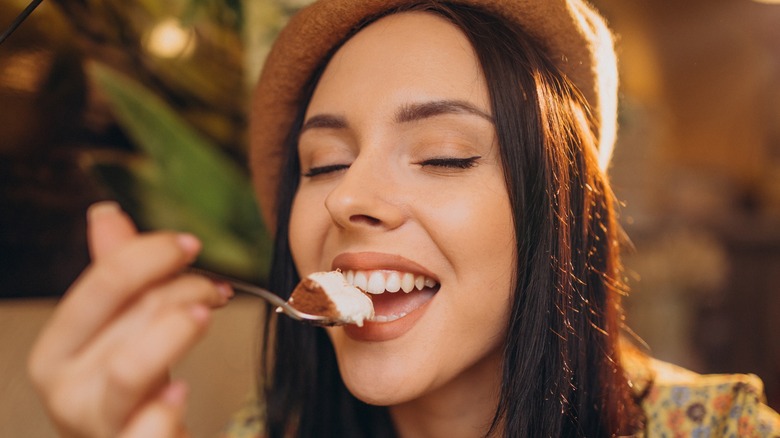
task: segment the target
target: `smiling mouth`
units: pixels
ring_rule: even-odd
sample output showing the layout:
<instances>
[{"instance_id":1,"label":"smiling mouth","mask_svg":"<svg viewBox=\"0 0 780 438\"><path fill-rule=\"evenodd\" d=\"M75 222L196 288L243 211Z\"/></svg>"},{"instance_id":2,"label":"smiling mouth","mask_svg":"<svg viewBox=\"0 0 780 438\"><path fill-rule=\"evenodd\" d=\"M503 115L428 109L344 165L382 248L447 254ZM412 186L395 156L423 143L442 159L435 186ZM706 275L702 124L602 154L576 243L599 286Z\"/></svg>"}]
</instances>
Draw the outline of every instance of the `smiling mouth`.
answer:
<instances>
[{"instance_id":1,"label":"smiling mouth","mask_svg":"<svg viewBox=\"0 0 780 438\"><path fill-rule=\"evenodd\" d=\"M345 270L344 275L347 282L367 292L373 303L375 315L370 321L382 323L391 322L403 318L432 299L440 287L438 281L424 275L392 270Z\"/></svg>"}]
</instances>

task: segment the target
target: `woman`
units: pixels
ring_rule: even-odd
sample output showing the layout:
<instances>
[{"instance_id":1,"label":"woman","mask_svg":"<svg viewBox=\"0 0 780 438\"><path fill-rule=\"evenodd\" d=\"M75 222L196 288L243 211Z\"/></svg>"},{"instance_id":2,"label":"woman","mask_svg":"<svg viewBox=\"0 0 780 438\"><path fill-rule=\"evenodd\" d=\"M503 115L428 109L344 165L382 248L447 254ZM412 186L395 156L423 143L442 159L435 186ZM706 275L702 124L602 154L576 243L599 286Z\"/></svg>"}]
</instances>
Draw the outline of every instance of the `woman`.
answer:
<instances>
[{"instance_id":1,"label":"woman","mask_svg":"<svg viewBox=\"0 0 780 438\"><path fill-rule=\"evenodd\" d=\"M458 436L448 427L461 428L467 436L506 429L508 436L569 434L578 431L589 436L630 429L638 420L628 386L616 363L617 298L611 197L598 167L595 138L583 99L523 30L470 7L422 5L423 12L396 12L382 18L372 17L338 50L323 71L313 77L314 93L303 98L288 150L298 153L288 158L277 223L290 225L280 233L275 271L293 274L271 285L276 291L290 291L298 280L293 265L300 274L339 268L345 271L390 271L428 276L436 281L434 289L410 294L382 294L376 300L380 315L407 306L416 310L395 322L327 331L331 339L281 320L276 353L280 360L294 362L302 347L290 348L290 339L312 347L306 354L310 367L278 370L268 393L269 424L277 433L295 424L312 432L331 429L334 436L348 436L343 412L354 412L354 427L367 436L376 436L379 413L352 399L340 384L329 344L335 348L338 368L349 392L368 404L393 405L392 417L401 435ZM402 419L444 409L454 412L471 430L448 418L446 430L403 429L423 422ZM264 175L269 161L255 155L255 175ZM257 117L267 124L262 111L277 105L264 103L261 87ZM299 400L272 402L290 392L302 395ZM266 144L256 144L252 151L267 152ZM342 400L329 397L334 392L344 392ZM336 385L324 394L319 386ZM574 254L575 247L594 249Z\"/></svg>"},{"instance_id":2,"label":"woman","mask_svg":"<svg viewBox=\"0 0 780 438\"><path fill-rule=\"evenodd\" d=\"M376 293L373 301L379 319L362 327L312 328L284 318L268 319L263 387L255 413L232 430L274 436L607 436L639 433L653 419L640 409L647 386L635 383L619 345L621 284L612 196L603 171L614 135L614 57L608 31L590 9L580 2L471 1L469 5L394 1L357 2L320 1L291 23L272 53L254 99L252 165L265 215L278 232L271 289L286 296L303 275L337 268ZM223 304L232 292L196 276L178 274L200 249L193 236L162 233L141 236L113 205L100 205L90 211L90 242L95 262L73 287L31 357L31 374L63 436L174 436L181 433L185 386L167 381L165 370L202 335L210 308Z\"/></svg>"}]
</instances>

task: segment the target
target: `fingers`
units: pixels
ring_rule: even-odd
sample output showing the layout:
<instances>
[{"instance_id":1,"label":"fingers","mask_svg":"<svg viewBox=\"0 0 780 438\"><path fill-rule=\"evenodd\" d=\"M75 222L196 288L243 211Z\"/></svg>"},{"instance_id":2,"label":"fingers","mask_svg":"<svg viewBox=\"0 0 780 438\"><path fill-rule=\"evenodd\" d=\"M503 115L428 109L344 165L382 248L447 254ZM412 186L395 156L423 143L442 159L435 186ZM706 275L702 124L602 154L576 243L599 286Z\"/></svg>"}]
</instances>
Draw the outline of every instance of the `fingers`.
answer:
<instances>
[{"instance_id":1,"label":"fingers","mask_svg":"<svg viewBox=\"0 0 780 438\"><path fill-rule=\"evenodd\" d=\"M173 382L161 390L157 397L138 411L129 422L126 428L118 437L123 438L156 438L187 437L188 435L184 427L183 419L186 406L187 386L182 382Z\"/></svg>"},{"instance_id":2,"label":"fingers","mask_svg":"<svg viewBox=\"0 0 780 438\"><path fill-rule=\"evenodd\" d=\"M105 328L90 341L90 345L88 350L83 351L82 355L97 363L106 361L105 357L112 355L119 348L129 348L128 338L141 339L144 334L149 332L149 327L156 327L156 321L172 312L187 312L195 305L214 307L225 304L230 296L220 294L220 292L211 281L203 277L192 275L182 275L173 280L150 291L133 303L133 307L114 319L111 325ZM150 339L156 342L176 342L169 332L149 333Z\"/></svg>"},{"instance_id":3,"label":"fingers","mask_svg":"<svg viewBox=\"0 0 780 438\"><path fill-rule=\"evenodd\" d=\"M67 430L98 436L112 436L132 419L128 414L143 410L150 402L150 397L166 382L167 370L183 356L206 332L210 311L203 302L209 289L213 296L215 287L209 280L199 276L187 275L179 278L144 295L132 308L98 334L88 345L67 361L63 361L44 379L34 379L47 395L49 409L58 424L65 426Z\"/></svg>"},{"instance_id":4,"label":"fingers","mask_svg":"<svg viewBox=\"0 0 780 438\"><path fill-rule=\"evenodd\" d=\"M76 350L133 299L155 285L176 275L189 263L194 259L200 249L200 242L193 236L186 234L164 233L155 233L137 237L113 253L98 260L89 267L68 292L50 321L40 341L45 350L50 352L55 360Z\"/></svg>"},{"instance_id":5,"label":"fingers","mask_svg":"<svg viewBox=\"0 0 780 438\"><path fill-rule=\"evenodd\" d=\"M108 386L119 390L130 398L139 398L148 392L150 386L157 382L159 370L166 370L170 364L177 362L195 343L204 332L210 317L209 309L201 305L194 305L188 308L169 312L143 329L137 336L127 341L125 346L110 357L105 363L109 376Z\"/></svg>"},{"instance_id":6,"label":"fingers","mask_svg":"<svg viewBox=\"0 0 780 438\"><path fill-rule=\"evenodd\" d=\"M205 277L181 272L195 259L202 245L193 235L169 232L139 233L128 216L111 202L92 206L88 215L90 248L94 260L68 291L36 343L29 359L29 373L57 427L73 436L117 436L120 430L126 432L123 436L183 436L182 415L186 390L181 384L168 384L167 371L206 333L211 309L226 304L233 292L228 285L215 283Z\"/></svg>"},{"instance_id":7,"label":"fingers","mask_svg":"<svg viewBox=\"0 0 780 438\"><path fill-rule=\"evenodd\" d=\"M188 308L181 308L167 313L139 331L135 337L126 340L125 344L111 353L109 357L95 362L94 365L102 366L106 374L105 393L109 395L100 408L108 418L119 422L141 402L147 398L157 387L161 374L182 357L205 333L209 319L209 309L202 305L195 305ZM122 394L122 397L116 397L112 394Z\"/></svg>"},{"instance_id":8,"label":"fingers","mask_svg":"<svg viewBox=\"0 0 780 438\"><path fill-rule=\"evenodd\" d=\"M137 229L130 219L121 209L117 203L109 201L93 204L89 209L87 215L88 229L88 244L91 257L94 260L111 252L138 234Z\"/></svg>"}]
</instances>

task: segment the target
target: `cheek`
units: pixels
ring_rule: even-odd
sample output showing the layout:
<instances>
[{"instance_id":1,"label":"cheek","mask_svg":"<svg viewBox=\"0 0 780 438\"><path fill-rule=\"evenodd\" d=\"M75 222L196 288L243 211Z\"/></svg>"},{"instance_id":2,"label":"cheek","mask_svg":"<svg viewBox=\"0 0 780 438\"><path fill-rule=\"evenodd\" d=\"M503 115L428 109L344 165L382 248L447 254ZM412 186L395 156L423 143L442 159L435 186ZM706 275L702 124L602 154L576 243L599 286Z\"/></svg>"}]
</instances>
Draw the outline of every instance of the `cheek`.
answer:
<instances>
[{"instance_id":1,"label":"cheek","mask_svg":"<svg viewBox=\"0 0 780 438\"><path fill-rule=\"evenodd\" d=\"M515 253L516 243L513 218L508 196L501 180L497 179L483 186L472 187L472 191L449 197L441 202L438 207L430 210L432 216L430 222L438 225L430 227L431 233L446 254L456 273L470 276L474 273L483 273L484 281L492 282L505 279L514 269L516 258Z\"/></svg>"},{"instance_id":2,"label":"cheek","mask_svg":"<svg viewBox=\"0 0 780 438\"><path fill-rule=\"evenodd\" d=\"M446 258L452 273L451 281L452 289L448 288L446 297L447 313L467 333L478 333L489 338L502 338L508 316L517 267L516 241L511 207L502 179L496 177L485 183L472 185L470 190L462 190L459 195L443 199L430 209L427 229Z\"/></svg>"},{"instance_id":3,"label":"cheek","mask_svg":"<svg viewBox=\"0 0 780 438\"><path fill-rule=\"evenodd\" d=\"M322 227L322 216L324 212L323 201L318 202L311 194L298 192L294 199L291 211L289 226L289 236L290 248L295 266L301 275L321 270L319 263L322 247L321 242L323 238Z\"/></svg>"},{"instance_id":4,"label":"cheek","mask_svg":"<svg viewBox=\"0 0 780 438\"><path fill-rule=\"evenodd\" d=\"M506 192L503 188L503 182L495 181L492 189L485 187L469 196L463 196L450 202L449 214L440 213L436 222L443 225L435 230L435 237L452 267L455 278L456 289L451 291L459 321L478 333L484 334L486 330L496 335L504 329L508 315L517 265L516 242L512 212Z\"/></svg>"}]
</instances>

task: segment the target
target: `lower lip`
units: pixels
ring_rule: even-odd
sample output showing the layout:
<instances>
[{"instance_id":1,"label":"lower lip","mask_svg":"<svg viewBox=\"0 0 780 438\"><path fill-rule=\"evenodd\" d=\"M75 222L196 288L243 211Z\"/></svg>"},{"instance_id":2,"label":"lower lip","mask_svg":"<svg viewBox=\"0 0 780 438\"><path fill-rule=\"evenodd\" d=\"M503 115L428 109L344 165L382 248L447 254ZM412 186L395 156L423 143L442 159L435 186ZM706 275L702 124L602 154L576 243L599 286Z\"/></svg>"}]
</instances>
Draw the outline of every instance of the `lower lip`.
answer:
<instances>
[{"instance_id":1,"label":"lower lip","mask_svg":"<svg viewBox=\"0 0 780 438\"><path fill-rule=\"evenodd\" d=\"M346 335L353 340L365 342L381 342L395 339L403 335L409 331L424 314L430 304L435 298L435 296L418 308L412 311L403 317L390 322L372 322L366 321L362 327L351 324L343 326Z\"/></svg>"}]
</instances>

